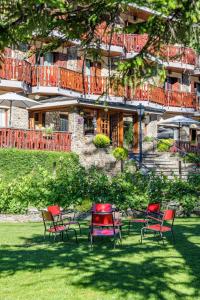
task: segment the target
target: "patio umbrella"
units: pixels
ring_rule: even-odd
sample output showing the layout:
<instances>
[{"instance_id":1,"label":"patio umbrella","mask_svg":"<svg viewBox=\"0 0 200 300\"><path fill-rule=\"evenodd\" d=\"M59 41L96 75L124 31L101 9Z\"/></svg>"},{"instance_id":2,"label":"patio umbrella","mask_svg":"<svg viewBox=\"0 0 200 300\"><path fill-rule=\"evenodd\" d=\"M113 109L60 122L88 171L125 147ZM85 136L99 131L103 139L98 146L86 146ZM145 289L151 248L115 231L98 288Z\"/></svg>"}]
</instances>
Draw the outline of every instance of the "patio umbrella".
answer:
<instances>
[{"instance_id":1,"label":"patio umbrella","mask_svg":"<svg viewBox=\"0 0 200 300\"><path fill-rule=\"evenodd\" d=\"M191 118L188 118L184 116L180 115L181 116L177 116L170 118L169 118L165 120L160 122L160 124L164 126L165 125L170 124L168 125L173 124L178 125L179 133L179 142L180 140L180 131L182 126L187 125L185 126L194 124L199 125L200 125L200 122L197 121Z\"/></svg>"},{"instance_id":2,"label":"patio umbrella","mask_svg":"<svg viewBox=\"0 0 200 300\"><path fill-rule=\"evenodd\" d=\"M24 108L31 107L31 106L39 104L40 103L36 101L23 96L16 93L11 92L7 93L0 95L0 105L10 106L10 112L9 125L11 128L11 124L12 106L14 106Z\"/></svg>"}]
</instances>

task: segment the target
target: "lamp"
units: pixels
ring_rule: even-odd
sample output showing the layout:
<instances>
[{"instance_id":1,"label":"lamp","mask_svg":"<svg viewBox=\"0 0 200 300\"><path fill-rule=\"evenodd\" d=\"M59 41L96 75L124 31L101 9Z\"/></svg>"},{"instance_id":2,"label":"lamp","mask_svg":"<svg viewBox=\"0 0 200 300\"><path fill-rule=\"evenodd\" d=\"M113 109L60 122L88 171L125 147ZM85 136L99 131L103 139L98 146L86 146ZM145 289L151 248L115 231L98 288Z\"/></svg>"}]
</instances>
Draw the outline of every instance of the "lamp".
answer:
<instances>
[{"instance_id":1,"label":"lamp","mask_svg":"<svg viewBox=\"0 0 200 300\"><path fill-rule=\"evenodd\" d=\"M142 146L142 117L145 111L145 107L141 104L139 104L136 109L139 117L139 168L143 167L142 166L143 155Z\"/></svg>"}]
</instances>

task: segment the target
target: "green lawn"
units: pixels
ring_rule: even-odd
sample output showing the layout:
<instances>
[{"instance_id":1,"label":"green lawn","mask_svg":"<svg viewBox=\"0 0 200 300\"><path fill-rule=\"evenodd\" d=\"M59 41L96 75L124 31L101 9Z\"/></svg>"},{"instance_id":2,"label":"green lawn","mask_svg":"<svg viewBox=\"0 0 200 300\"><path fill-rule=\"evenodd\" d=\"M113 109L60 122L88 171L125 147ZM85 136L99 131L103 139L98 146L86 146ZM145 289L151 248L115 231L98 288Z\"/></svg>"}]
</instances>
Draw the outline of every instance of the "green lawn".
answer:
<instances>
[{"instance_id":1,"label":"green lawn","mask_svg":"<svg viewBox=\"0 0 200 300\"><path fill-rule=\"evenodd\" d=\"M198 218L193 219L176 219L175 225L176 243L172 244L169 238L164 246L151 238L145 239L143 246L139 242L139 231L135 230L128 237L124 231L123 245L118 247L114 250L109 240L96 243L93 252L89 250L86 229L78 244L71 238L70 241L51 243L43 241L43 225L30 223L26 224L4 224L0 223L0 300L22 300L32 299L41 300L45 299L52 300L95 300L128 299L132 300L147 299L169 300L178 299L200 299L200 223Z\"/></svg>"}]
</instances>

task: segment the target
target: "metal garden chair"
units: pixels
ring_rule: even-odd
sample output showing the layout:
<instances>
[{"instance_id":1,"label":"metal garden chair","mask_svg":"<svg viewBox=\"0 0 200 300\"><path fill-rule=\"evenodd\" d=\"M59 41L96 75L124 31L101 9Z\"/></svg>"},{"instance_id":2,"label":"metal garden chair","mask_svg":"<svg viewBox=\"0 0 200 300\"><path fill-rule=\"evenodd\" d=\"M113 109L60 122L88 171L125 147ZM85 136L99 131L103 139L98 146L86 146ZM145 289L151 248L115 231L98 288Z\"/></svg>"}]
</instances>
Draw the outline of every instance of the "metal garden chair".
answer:
<instances>
[{"instance_id":1,"label":"metal garden chair","mask_svg":"<svg viewBox=\"0 0 200 300\"><path fill-rule=\"evenodd\" d=\"M163 234L170 232L172 236L173 240L173 242L175 241L174 236L173 228L175 216L175 210L165 210L163 215L162 219L159 219L152 216L147 217L151 220L151 219L157 222L158 223L152 224L149 225L147 222L147 225L141 229L141 243L142 243L144 235L145 232L149 231L154 233L154 234L158 233L161 239L163 239ZM171 221L171 224L168 223ZM167 223L167 224L164 223L168 222ZM163 242L164 244L164 239Z\"/></svg>"}]
</instances>

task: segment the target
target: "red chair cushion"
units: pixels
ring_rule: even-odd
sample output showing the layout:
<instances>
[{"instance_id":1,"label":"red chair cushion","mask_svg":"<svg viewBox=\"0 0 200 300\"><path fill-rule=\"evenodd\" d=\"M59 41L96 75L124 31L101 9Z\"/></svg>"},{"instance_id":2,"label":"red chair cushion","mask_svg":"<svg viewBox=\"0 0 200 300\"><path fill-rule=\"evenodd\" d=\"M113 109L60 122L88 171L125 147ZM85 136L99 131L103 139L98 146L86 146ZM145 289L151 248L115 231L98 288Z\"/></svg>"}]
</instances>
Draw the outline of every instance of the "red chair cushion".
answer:
<instances>
[{"instance_id":1,"label":"red chair cushion","mask_svg":"<svg viewBox=\"0 0 200 300\"><path fill-rule=\"evenodd\" d=\"M133 219L131 220L130 221L130 222L137 223L145 223L148 221L144 219Z\"/></svg>"},{"instance_id":2,"label":"red chair cushion","mask_svg":"<svg viewBox=\"0 0 200 300\"><path fill-rule=\"evenodd\" d=\"M113 229L93 229L92 236L115 236L113 235L119 234L119 229L115 229L115 233Z\"/></svg>"},{"instance_id":3,"label":"red chair cushion","mask_svg":"<svg viewBox=\"0 0 200 300\"><path fill-rule=\"evenodd\" d=\"M171 231L171 227L166 226L162 226L159 224L152 224L154 225L150 225L146 227L145 228L145 229L149 229L155 231L162 232L166 232Z\"/></svg>"},{"instance_id":4,"label":"red chair cushion","mask_svg":"<svg viewBox=\"0 0 200 300\"><path fill-rule=\"evenodd\" d=\"M50 227L48 230L48 232L54 233L55 232L60 232L66 230L65 226L61 225L58 225L54 227Z\"/></svg>"}]
</instances>

